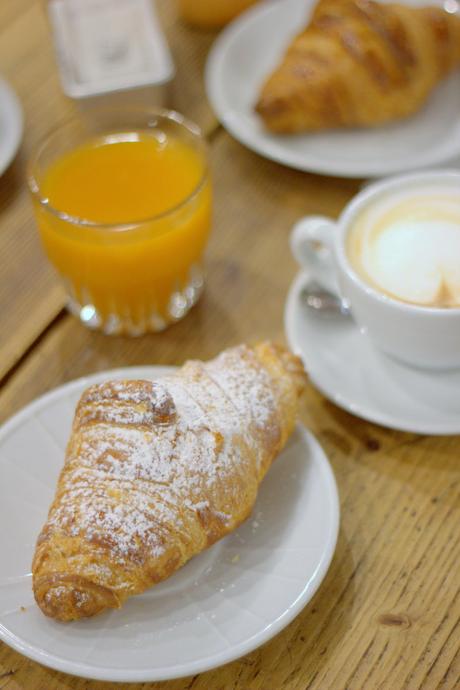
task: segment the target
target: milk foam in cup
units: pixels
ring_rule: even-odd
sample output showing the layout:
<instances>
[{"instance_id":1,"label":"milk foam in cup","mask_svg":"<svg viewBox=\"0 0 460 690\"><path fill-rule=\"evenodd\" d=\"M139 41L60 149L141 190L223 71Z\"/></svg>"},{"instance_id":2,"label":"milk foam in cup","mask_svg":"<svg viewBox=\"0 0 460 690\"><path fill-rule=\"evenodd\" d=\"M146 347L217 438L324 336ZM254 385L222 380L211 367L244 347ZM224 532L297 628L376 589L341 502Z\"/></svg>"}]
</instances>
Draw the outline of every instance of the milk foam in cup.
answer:
<instances>
[{"instance_id":1,"label":"milk foam in cup","mask_svg":"<svg viewBox=\"0 0 460 690\"><path fill-rule=\"evenodd\" d=\"M298 262L315 280L336 293L349 304L352 316L363 336L369 338L380 350L412 366L433 369L447 369L460 366L460 170L436 170L405 175L373 183L361 191L348 205L337 222L322 216L307 217L297 223L291 234L291 249Z\"/></svg>"},{"instance_id":2,"label":"milk foam in cup","mask_svg":"<svg viewBox=\"0 0 460 690\"><path fill-rule=\"evenodd\" d=\"M356 219L347 236L347 251L352 266L363 280L392 298L417 305L443 308L460 307L460 187L455 184L442 186L431 185L425 188L404 190L398 194L383 195L381 199L371 200L369 205Z\"/></svg>"}]
</instances>

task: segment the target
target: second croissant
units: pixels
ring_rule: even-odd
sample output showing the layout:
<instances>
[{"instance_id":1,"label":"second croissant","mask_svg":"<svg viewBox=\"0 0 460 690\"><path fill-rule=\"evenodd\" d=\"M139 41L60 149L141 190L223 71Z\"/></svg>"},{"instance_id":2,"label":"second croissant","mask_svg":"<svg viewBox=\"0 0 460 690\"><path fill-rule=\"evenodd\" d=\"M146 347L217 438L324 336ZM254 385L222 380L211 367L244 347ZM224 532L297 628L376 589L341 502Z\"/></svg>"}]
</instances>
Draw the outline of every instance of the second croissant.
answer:
<instances>
[{"instance_id":1,"label":"second croissant","mask_svg":"<svg viewBox=\"0 0 460 690\"><path fill-rule=\"evenodd\" d=\"M421 108L437 83L460 63L460 18L438 7L411 7L400 4L382 4L368 0L320 0L306 29L294 39L276 70L269 76L261 91L256 109L269 130L280 133L290 133L356 126L376 126L411 115Z\"/></svg>"}]
</instances>

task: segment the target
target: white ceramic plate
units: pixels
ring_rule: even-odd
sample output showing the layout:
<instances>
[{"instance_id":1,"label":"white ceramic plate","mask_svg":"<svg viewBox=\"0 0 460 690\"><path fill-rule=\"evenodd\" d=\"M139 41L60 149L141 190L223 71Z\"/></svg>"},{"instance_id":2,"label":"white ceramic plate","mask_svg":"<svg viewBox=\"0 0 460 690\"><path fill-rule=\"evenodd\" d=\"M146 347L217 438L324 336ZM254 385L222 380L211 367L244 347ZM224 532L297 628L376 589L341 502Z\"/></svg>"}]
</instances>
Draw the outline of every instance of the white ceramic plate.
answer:
<instances>
[{"instance_id":1,"label":"white ceramic plate","mask_svg":"<svg viewBox=\"0 0 460 690\"><path fill-rule=\"evenodd\" d=\"M361 334L351 318L338 316L328 317L315 313L302 304L301 293L311 278L301 271L291 286L285 309L285 327L288 341L292 350L302 358L312 382L328 399L349 412L368 421L398 430L431 435L460 435L460 370L441 372L431 372L409 367L387 356L376 349L365 335Z\"/></svg>"},{"instance_id":2,"label":"white ceramic plate","mask_svg":"<svg viewBox=\"0 0 460 690\"><path fill-rule=\"evenodd\" d=\"M76 675L111 681L155 681L199 673L242 656L271 638L289 623L312 597L325 575L334 551L338 529L339 510L336 486L330 466L320 446L303 427L298 426L289 443L264 480L252 517L235 532L195 558L169 579L143 595L133 598L119 611L107 612L91 620L62 624L46 618L35 605L31 588L30 565L37 535L46 517L63 457L76 402L83 389L91 383L112 377L157 378L167 369L159 367L143 367L107 372L67 384L34 402L8 422L0 432L0 562L0 638L23 654L47 666Z\"/></svg>"},{"instance_id":3,"label":"white ceramic plate","mask_svg":"<svg viewBox=\"0 0 460 690\"><path fill-rule=\"evenodd\" d=\"M262 82L276 65L292 37L305 26L317 0L273 0L260 4L245 13L220 34L210 53L206 73L206 80L208 97L220 121L236 139L261 155L300 170L347 177L363 177L382 176L441 164L460 154L460 74L458 70L437 87L427 103L416 115L388 126L372 129L338 130L315 134L276 136L265 131L259 118L253 111ZM444 4L444 0L403 0L407 5Z\"/></svg>"},{"instance_id":4,"label":"white ceramic plate","mask_svg":"<svg viewBox=\"0 0 460 690\"><path fill-rule=\"evenodd\" d=\"M23 117L21 107L16 95L9 85L4 79L0 78L0 176L5 171L13 159L21 141L23 130Z\"/></svg>"}]
</instances>

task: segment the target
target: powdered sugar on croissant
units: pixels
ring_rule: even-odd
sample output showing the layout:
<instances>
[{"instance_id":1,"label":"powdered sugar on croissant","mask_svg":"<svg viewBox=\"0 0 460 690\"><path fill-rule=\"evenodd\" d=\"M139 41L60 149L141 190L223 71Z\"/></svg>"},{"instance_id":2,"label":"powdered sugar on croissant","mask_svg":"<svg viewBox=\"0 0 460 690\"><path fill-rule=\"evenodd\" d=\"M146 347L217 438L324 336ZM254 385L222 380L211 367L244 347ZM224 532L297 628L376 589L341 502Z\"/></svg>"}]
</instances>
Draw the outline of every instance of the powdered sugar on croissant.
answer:
<instances>
[{"instance_id":1,"label":"powdered sugar on croissant","mask_svg":"<svg viewBox=\"0 0 460 690\"><path fill-rule=\"evenodd\" d=\"M299 397L304 385L304 374L299 360L283 349L266 343L253 347L242 346L226 351L210 363L188 362L180 371L157 381L112 381L88 388L78 404L65 462L47 521L38 539L33 565L34 595L44 614L63 620L71 620L96 614L108 607L118 607L131 595L139 593L167 577L196 554L230 532L248 516L254 504L259 483L290 434L295 422Z\"/></svg>"}]
</instances>

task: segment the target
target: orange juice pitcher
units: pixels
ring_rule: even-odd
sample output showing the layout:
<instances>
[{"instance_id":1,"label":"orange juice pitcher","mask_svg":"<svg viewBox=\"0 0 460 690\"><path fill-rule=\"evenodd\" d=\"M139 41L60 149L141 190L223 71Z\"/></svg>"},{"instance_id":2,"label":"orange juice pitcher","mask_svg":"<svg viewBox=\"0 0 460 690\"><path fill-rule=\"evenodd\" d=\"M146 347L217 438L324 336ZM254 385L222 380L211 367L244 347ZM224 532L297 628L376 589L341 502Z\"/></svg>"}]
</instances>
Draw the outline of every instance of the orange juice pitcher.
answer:
<instances>
[{"instance_id":1,"label":"orange juice pitcher","mask_svg":"<svg viewBox=\"0 0 460 690\"><path fill-rule=\"evenodd\" d=\"M203 287L202 259L211 226L211 192L204 145L198 128L176 113L150 110L148 114L134 111L125 117L123 127L112 124L86 130L81 122L71 121L48 138L31 164L29 182L42 241L48 256L64 280L69 296L69 308L88 326L109 333L125 333L133 335L162 330L169 324L183 317L196 302Z\"/></svg>"}]
</instances>

